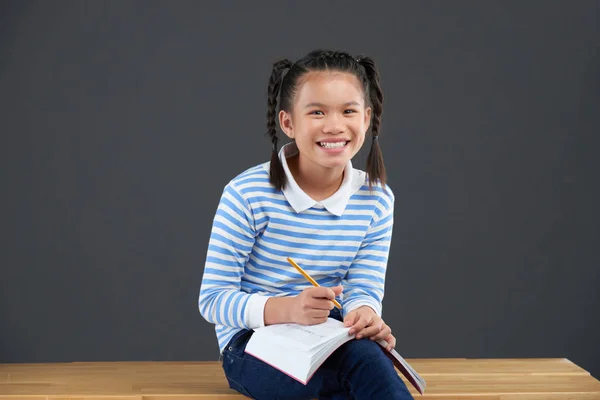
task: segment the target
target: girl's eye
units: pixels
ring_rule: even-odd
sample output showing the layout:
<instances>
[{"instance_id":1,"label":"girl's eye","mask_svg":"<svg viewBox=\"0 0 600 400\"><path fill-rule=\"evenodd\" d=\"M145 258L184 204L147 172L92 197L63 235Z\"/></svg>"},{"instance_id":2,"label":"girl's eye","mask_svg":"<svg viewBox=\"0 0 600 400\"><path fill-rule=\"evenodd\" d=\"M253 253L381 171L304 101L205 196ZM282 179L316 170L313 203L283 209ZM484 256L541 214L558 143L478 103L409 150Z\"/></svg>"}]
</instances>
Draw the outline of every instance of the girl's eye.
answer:
<instances>
[{"instance_id":1,"label":"girl's eye","mask_svg":"<svg viewBox=\"0 0 600 400\"><path fill-rule=\"evenodd\" d=\"M355 113L357 111L352 109L348 109L344 111L344 113L351 114L351 113Z\"/></svg>"},{"instance_id":2,"label":"girl's eye","mask_svg":"<svg viewBox=\"0 0 600 400\"><path fill-rule=\"evenodd\" d=\"M309 114L323 115L323 112L318 110L314 110L316 111L313 111Z\"/></svg>"}]
</instances>

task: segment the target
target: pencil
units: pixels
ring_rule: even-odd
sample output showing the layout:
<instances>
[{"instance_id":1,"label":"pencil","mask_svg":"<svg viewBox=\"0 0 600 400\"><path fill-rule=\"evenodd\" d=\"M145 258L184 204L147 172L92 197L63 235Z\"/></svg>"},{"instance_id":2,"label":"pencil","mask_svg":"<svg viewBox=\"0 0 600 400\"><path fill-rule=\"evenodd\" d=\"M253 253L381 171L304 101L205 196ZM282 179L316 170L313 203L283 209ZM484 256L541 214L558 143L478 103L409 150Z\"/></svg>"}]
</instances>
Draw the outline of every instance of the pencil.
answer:
<instances>
[{"instance_id":1,"label":"pencil","mask_svg":"<svg viewBox=\"0 0 600 400\"><path fill-rule=\"evenodd\" d=\"M307 273L293 260L289 257L287 257L287 261L298 270L298 272L304 276L312 285L316 287L320 287L320 285ZM342 309L342 306L335 299L331 300L333 301L334 305L340 309Z\"/></svg>"}]
</instances>

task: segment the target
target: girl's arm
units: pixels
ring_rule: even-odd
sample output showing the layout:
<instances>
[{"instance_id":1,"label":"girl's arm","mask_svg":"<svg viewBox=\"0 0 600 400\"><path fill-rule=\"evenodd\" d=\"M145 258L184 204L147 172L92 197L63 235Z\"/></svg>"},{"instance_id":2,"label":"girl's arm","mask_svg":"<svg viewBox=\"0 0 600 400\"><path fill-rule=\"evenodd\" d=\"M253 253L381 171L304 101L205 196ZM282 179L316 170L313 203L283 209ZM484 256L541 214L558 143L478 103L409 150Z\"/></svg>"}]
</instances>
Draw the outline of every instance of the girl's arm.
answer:
<instances>
[{"instance_id":1,"label":"girl's arm","mask_svg":"<svg viewBox=\"0 0 600 400\"><path fill-rule=\"evenodd\" d=\"M330 288L307 288L297 296L289 297L274 297L251 294L241 291L241 278L254 244L256 234L254 216L248 203L232 182L224 188L213 222L198 303L201 315L210 323L245 329L252 329L271 324L294 322L302 324L314 324L324 322L333 306L332 300L341 293L342 287Z\"/></svg>"},{"instance_id":2,"label":"girl's arm","mask_svg":"<svg viewBox=\"0 0 600 400\"><path fill-rule=\"evenodd\" d=\"M386 187L388 195L382 195L376 208L376 213L358 252L350 267L342 284L344 288L343 309L344 315L362 306L368 306L374 310L377 315L381 316L382 301L384 293L385 278L393 227L394 196L390 188Z\"/></svg>"},{"instance_id":3,"label":"girl's arm","mask_svg":"<svg viewBox=\"0 0 600 400\"><path fill-rule=\"evenodd\" d=\"M251 252L255 241L255 227L253 213L247 201L231 181L224 189L213 222L199 296L198 304L201 315L210 323L246 329L251 329L262 325L262 315L267 297L241 291L241 278L244 272L244 268Z\"/></svg>"}]
</instances>

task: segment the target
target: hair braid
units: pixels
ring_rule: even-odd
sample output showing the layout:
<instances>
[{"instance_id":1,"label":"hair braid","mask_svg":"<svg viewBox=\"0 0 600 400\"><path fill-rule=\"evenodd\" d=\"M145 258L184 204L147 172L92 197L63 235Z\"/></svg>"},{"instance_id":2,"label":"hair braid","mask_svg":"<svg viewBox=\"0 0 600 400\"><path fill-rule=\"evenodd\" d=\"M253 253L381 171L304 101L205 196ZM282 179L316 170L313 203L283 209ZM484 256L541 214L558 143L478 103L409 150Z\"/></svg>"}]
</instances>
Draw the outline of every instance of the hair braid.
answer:
<instances>
[{"instance_id":1,"label":"hair braid","mask_svg":"<svg viewBox=\"0 0 600 400\"><path fill-rule=\"evenodd\" d=\"M387 178L381 149L379 143L379 135L381 123L381 118L383 110L383 93L380 86L380 80L378 71L373 60L368 57L357 57L358 63L364 67L368 83L368 88L369 98L372 108L372 119L371 124L372 142L370 151L367 160L367 172L369 176L369 185L370 187L379 180L382 186L386 185Z\"/></svg>"},{"instance_id":2,"label":"hair braid","mask_svg":"<svg viewBox=\"0 0 600 400\"><path fill-rule=\"evenodd\" d=\"M277 117L277 101L283 78L283 71L293 66L289 60L285 59L274 63L272 72L269 80L268 89L267 120L267 135L271 138L272 146L272 150L270 168L270 182L275 186L277 190L281 190L286 185L285 173L282 165L279 159L277 146L278 142L276 121Z\"/></svg>"}]
</instances>

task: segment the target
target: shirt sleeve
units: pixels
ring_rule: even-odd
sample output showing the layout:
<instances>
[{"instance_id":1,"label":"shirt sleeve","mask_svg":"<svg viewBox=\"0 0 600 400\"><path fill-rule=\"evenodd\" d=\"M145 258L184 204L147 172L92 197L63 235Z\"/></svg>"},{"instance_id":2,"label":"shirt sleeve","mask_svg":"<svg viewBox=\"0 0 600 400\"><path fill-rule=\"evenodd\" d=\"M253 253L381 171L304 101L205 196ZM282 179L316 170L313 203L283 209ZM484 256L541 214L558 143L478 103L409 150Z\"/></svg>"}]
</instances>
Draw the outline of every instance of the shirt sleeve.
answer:
<instances>
[{"instance_id":1,"label":"shirt sleeve","mask_svg":"<svg viewBox=\"0 0 600 400\"><path fill-rule=\"evenodd\" d=\"M256 294L250 294L241 290L241 279L255 241L255 229L253 213L247 201L231 181L224 189L213 221L198 301L199 312L208 322L231 327L247 329L253 329L264 325L264 307L268 297Z\"/></svg>"},{"instance_id":2,"label":"shirt sleeve","mask_svg":"<svg viewBox=\"0 0 600 400\"><path fill-rule=\"evenodd\" d=\"M370 306L380 317L382 313L382 302L384 294L385 279L393 228L394 208L394 196L388 186L387 189L389 196L380 198L375 210L375 215L356 256L351 265L342 283L344 288L343 299L343 316L353 310L362 306Z\"/></svg>"}]
</instances>

